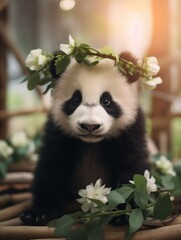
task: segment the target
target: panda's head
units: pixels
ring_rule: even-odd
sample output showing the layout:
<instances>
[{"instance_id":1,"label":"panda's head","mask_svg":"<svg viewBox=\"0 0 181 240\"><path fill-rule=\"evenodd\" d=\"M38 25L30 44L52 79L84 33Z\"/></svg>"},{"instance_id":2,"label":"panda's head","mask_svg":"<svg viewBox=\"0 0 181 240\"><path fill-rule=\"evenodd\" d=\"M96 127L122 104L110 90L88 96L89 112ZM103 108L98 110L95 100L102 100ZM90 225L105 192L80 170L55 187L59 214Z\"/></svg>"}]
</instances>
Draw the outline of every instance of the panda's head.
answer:
<instances>
[{"instance_id":1,"label":"panda's head","mask_svg":"<svg viewBox=\"0 0 181 240\"><path fill-rule=\"evenodd\" d=\"M121 130L126 128L135 121L138 105L138 87L136 81L138 77L129 77L123 76L116 66L114 66L114 61L107 59L103 59L97 66L87 66L84 64L79 64L72 60L72 61L64 73L58 81L53 93L53 102L51 111L55 124L63 130L65 134L75 137L87 142L97 142L107 138L117 137L121 132Z\"/></svg>"}]
</instances>

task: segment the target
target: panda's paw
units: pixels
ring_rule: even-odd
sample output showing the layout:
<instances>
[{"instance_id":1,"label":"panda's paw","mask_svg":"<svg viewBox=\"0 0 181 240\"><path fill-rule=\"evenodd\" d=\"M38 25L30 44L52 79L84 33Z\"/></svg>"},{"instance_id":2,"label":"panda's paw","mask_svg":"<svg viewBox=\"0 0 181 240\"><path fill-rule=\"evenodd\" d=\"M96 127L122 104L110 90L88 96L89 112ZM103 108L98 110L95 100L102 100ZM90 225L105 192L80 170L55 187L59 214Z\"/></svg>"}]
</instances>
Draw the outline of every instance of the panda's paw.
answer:
<instances>
[{"instance_id":1,"label":"panda's paw","mask_svg":"<svg viewBox=\"0 0 181 240\"><path fill-rule=\"evenodd\" d=\"M35 209L33 208L26 211L20 215L20 218L25 225L38 226L42 226L47 225L49 221L54 220L52 219L56 218L55 214L51 214L53 213L50 211L45 210L45 211L39 209Z\"/></svg>"}]
</instances>

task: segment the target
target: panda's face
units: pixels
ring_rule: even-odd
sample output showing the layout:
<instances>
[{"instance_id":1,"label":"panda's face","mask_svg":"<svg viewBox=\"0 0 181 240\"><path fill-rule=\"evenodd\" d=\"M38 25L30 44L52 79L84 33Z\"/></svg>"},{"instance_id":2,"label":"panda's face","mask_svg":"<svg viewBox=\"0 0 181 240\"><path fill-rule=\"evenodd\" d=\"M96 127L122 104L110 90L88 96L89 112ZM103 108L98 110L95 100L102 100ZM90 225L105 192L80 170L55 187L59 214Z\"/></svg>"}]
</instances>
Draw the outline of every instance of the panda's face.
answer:
<instances>
[{"instance_id":1,"label":"panda's face","mask_svg":"<svg viewBox=\"0 0 181 240\"><path fill-rule=\"evenodd\" d=\"M59 126L65 133L71 136L77 137L87 142L96 142L106 138L116 137L120 133L121 129L124 129L134 121L138 103L137 102L137 88L136 83L128 83L127 79L121 75L118 69L114 66L114 62L111 60L102 60L98 65L90 67L86 66L83 64L78 64L73 61L68 68L58 83L54 91L53 96L52 113L55 124Z\"/></svg>"}]
</instances>

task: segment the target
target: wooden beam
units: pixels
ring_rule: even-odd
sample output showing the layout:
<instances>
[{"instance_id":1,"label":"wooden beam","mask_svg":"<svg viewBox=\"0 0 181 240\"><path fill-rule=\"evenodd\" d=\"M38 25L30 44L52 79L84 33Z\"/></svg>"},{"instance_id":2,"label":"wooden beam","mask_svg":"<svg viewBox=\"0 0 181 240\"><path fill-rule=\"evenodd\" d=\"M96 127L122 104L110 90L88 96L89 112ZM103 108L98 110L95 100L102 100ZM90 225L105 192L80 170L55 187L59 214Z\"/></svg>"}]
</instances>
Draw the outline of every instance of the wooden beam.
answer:
<instances>
[{"instance_id":1,"label":"wooden beam","mask_svg":"<svg viewBox=\"0 0 181 240\"><path fill-rule=\"evenodd\" d=\"M22 116L25 115L36 114L43 113L47 113L47 110L43 108L43 109L41 108L39 109L35 109L25 110L10 112L3 110L1 111L0 109L0 119L8 119L14 117Z\"/></svg>"},{"instance_id":2,"label":"wooden beam","mask_svg":"<svg viewBox=\"0 0 181 240\"><path fill-rule=\"evenodd\" d=\"M1 35L0 33L0 110L6 110L6 99L7 81L7 62L6 64L7 50L6 45L5 45ZM0 119L0 138L5 138L7 133L7 121L4 119ZM7 21L7 8L3 8L1 12L0 10L0 21L2 21L6 27Z\"/></svg>"},{"instance_id":3,"label":"wooden beam","mask_svg":"<svg viewBox=\"0 0 181 240\"><path fill-rule=\"evenodd\" d=\"M169 0L153 0L153 18L154 22L153 26L153 36L151 46L149 51L149 55L155 55L159 59L161 59L168 55L170 51L170 35L169 22L170 18L169 9ZM166 117L170 115L171 102L162 100L158 98L152 98L152 117L153 115L152 124L152 137L157 146L160 151L162 151L161 146L162 145L161 140L161 136L166 135L166 140L164 148L168 152L171 148L171 124L170 118ZM163 84L159 85L156 90L168 94L170 93L170 68L169 70L170 62L162 65L159 75L163 80ZM155 119L162 118L163 120L160 126ZM161 152L164 153L166 152Z\"/></svg>"}]
</instances>

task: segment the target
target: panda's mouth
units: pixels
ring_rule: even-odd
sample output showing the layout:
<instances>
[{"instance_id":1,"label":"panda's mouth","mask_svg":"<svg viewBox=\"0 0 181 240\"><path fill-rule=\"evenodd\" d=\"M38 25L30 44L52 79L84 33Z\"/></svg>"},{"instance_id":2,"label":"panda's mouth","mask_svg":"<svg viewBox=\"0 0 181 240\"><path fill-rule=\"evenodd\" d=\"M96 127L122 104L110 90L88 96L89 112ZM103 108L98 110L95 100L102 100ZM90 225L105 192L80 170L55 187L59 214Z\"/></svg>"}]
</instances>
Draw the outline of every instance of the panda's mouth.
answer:
<instances>
[{"instance_id":1,"label":"panda's mouth","mask_svg":"<svg viewBox=\"0 0 181 240\"><path fill-rule=\"evenodd\" d=\"M79 136L83 141L90 142L95 142L99 141L103 139L103 135L99 135L88 133L86 134L79 134Z\"/></svg>"}]
</instances>

